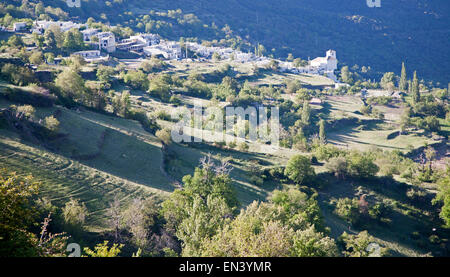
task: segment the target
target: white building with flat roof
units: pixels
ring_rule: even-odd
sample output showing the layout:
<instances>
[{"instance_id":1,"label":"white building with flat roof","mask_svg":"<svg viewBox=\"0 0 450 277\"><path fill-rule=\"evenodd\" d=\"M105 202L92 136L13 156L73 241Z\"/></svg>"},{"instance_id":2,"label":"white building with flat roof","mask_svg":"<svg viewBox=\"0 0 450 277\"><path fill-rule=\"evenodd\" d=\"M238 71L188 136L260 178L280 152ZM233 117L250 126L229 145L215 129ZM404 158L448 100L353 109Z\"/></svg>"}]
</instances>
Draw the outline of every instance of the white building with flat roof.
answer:
<instances>
[{"instance_id":1,"label":"white building with flat roof","mask_svg":"<svg viewBox=\"0 0 450 277\"><path fill-rule=\"evenodd\" d=\"M101 55L100 50L89 50L85 51L82 51L74 52L73 55L78 55L86 59L95 59L101 57Z\"/></svg>"},{"instance_id":2,"label":"white building with flat roof","mask_svg":"<svg viewBox=\"0 0 450 277\"><path fill-rule=\"evenodd\" d=\"M71 21L50 21L45 20L41 21L35 21L32 30L33 33L43 34L46 30L52 26L57 26L62 30L60 31L65 32L73 28L79 29L82 27L86 26L85 24L81 24L75 23Z\"/></svg>"},{"instance_id":3,"label":"white building with flat roof","mask_svg":"<svg viewBox=\"0 0 450 277\"><path fill-rule=\"evenodd\" d=\"M181 59L182 57L182 53L180 44L176 42L168 41L164 41L160 43L160 44L148 46L143 48L143 52L148 56L155 56L160 55L169 60Z\"/></svg>"},{"instance_id":4,"label":"white building with flat roof","mask_svg":"<svg viewBox=\"0 0 450 277\"><path fill-rule=\"evenodd\" d=\"M17 22L13 24L13 30L16 32L23 30L26 28L26 22Z\"/></svg>"}]
</instances>

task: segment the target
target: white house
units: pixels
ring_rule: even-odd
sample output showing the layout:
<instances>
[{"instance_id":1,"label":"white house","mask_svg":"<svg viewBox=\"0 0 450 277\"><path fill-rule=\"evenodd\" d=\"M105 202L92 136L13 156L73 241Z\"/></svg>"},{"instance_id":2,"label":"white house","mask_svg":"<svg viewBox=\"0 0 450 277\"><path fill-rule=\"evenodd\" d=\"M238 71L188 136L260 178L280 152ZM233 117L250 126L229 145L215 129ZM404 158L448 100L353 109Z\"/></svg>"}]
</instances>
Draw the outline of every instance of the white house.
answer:
<instances>
[{"instance_id":1,"label":"white house","mask_svg":"<svg viewBox=\"0 0 450 277\"><path fill-rule=\"evenodd\" d=\"M111 32L101 32L95 35L99 38L99 42L98 42L101 48L106 50L109 53L115 52L116 50L116 44L115 35Z\"/></svg>"},{"instance_id":2,"label":"white house","mask_svg":"<svg viewBox=\"0 0 450 277\"><path fill-rule=\"evenodd\" d=\"M143 52L148 56L152 56L161 55L165 58L169 60L179 59L182 58L182 54L181 47L179 43L167 41L163 41L163 42L157 45L153 45L149 46L143 48Z\"/></svg>"},{"instance_id":3,"label":"white house","mask_svg":"<svg viewBox=\"0 0 450 277\"><path fill-rule=\"evenodd\" d=\"M17 22L13 24L13 30L16 32L20 31L24 29L25 29L26 25L26 22Z\"/></svg>"},{"instance_id":4,"label":"white house","mask_svg":"<svg viewBox=\"0 0 450 277\"><path fill-rule=\"evenodd\" d=\"M52 26L57 26L62 30L60 31L65 32L73 28L79 29L84 26L86 26L85 24L81 24L75 23L71 21L48 21L44 20L42 21L35 21L34 23L34 27L32 28L32 32L40 34L43 34L46 30Z\"/></svg>"},{"instance_id":5,"label":"white house","mask_svg":"<svg viewBox=\"0 0 450 277\"><path fill-rule=\"evenodd\" d=\"M160 40L159 36L158 35L150 34L137 34L139 35L131 36L130 38L122 40L119 44L116 45L117 49L123 50L126 51L131 51L140 52L144 49L142 48L149 46L159 44Z\"/></svg>"}]
</instances>

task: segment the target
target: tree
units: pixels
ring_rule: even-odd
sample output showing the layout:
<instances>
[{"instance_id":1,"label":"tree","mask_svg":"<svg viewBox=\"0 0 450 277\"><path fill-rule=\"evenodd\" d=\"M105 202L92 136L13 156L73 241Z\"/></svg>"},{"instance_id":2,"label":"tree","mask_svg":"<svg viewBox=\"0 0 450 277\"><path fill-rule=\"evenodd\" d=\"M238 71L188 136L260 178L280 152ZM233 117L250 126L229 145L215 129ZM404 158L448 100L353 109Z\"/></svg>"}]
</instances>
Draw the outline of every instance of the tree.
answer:
<instances>
[{"instance_id":1,"label":"tree","mask_svg":"<svg viewBox=\"0 0 450 277\"><path fill-rule=\"evenodd\" d=\"M141 199L134 199L130 205L125 212L124 216L124 220L127 227L133 236L133 238L135 245L142 249L146 249L148 242L151 228L155 223L155 214L157 211L156 204L153 199L150 198L145 200Z\"/></svg>"},{"instance_id":2,"label":"tree","mask_svg":"<svg viewBox=\"0 0 450 277\"><path fill-rule=\"evenodd\" d=\"M35 248L36 244L35 237L30 233L24 230L32 223L33 213L28 207L32 200L32 197L38 193L39 186L34 181L32 176L20 176L13 172L9 172L4 169L0 169L0 211L0 237L3 237L0 241L0 256L30 256L37 255Z\"/></svg>"},{"instance_id":3,"label":"tree","mask_svg":"<svg viewBox=\"0 0 450 277\"><path fill-rule=\"evenodd\" d=\"M412 80L411 87L411 92L414 105L415 104L420 102L421 98L419 87L419 82L417 77L417 73L418 72L414 71L413 82Z\"/></svg>"},{"instance_id":4,"label":"tree","mask_svg":"<svg viewBox=\"0 0 450 277\"><path fill-rule=\"evenodd\" d=\"M390 91L394 90L395 86L395 74L392 72L388 72L384 74L380 82L381 87L385 89Z\"/></svg>"},{"instance_id":5,"label":"tree","mask_svg":"<svg viewBox=\"0 0 450 277\"><path fill-rule=\"evenodd\" d=\"M45 9L43 4L44 3L40 2L36 4L35 7L35 14L36 16L40 16L40 15L45 13Z\"/></svg>"},{"instance_id":6,"label":"tree","mask_svg":"<svg viewBox=\"0 0 450 277\"><path fill-rule=\"evenodd\" d=\"M43 52L37 51L31 54L29 58L29 62L33 64L38 65L42 64L44 61L44 57L42 53Z\"/></svg>"},{"instance_id":7,"label":"tree","mask_svg":"<svg viewBox=\"0 0 450 277\"><path fill-rule=\"evenodd\" d=\"M96 74L97 78L100 82L109 83L112 81L115 71L112 67L108 66L99 65L97 69L97 73Z\"/></svg>"},{"instance_id":8,"label":"tree","mask_svg":"<svg viewBox=\"0 0 450 277\"><path fill-rule=\"evenodd\" d=\"M301 257L329 257L338 256L338 250L334 240L331 238L326 236L322 233L316 231L313 226L311 226L305 230L298 230L293 238L293 251L292 256Z\"/></svg>"},{"instance_id":9,"label":"tree","mask_svg":"<svg viewBox=\"0 0 450 277\"><path fill-rule=\"evenodd\" d=\"M300 155L295 155L289 160L285 170L285 175L289 177L294 183L301 185L306 183L312 181L315 176L315 172L313 167L311 165L310 159L304 156Z\"/></svg>"},{"instance_id":10,"label":"tree","mask_svg":"<svg viewBox=\"0 0 450 277\"><path fill-rule=\"evenodd\" d=\"M325 122L322 118L319 123L319 138L322 143L326 142L325 124Z\"/></svg>"},{"instance_id":11,"label":"tree","mask_svg":"<svg viewBox=\"0 0 450 277\"><path fill-rule=\"evenodd\" d=\"M68 229L73 233L75 234L79 234L83 228L83 226L85 222L88 211L84 203L80 204L79 200L71 198L69 202L66 203L63 209L63 217Z\"/></svg>"},{"instance_id":12,"label":"tree","mask_svg":"<svg viewBox=\"0 0 450 277\"><path fill-rule=\"evenodd\" d=\"M82 100L84 96L85 90L85 86L83 78L76 72L72 69L69 68L60 73L55 80L55 85L61 90L62 96L67 97L74 100Z\"/></svg>"},{"instance_id":13,"label":"tree","mask_svg":"<svg viewBox=\"0 0 450 277\"><path fill-rule=\"evenodd\" d=\"M347 174L348 173L347 169L348 165L345 157L338 156L340 157L332 157L325 166L328 170L329 172L334 173L337 178L344 178Z\"/></svg>"},{"instance_id":14,"label":"tree","mask_svg":"<svg viewBox=\"0 0 450 277\"><path fill-rule=\"evenodd\" d=\"M79 30L75 28L73 28L65 33L64 36L63 47L69 50L80 50L84 47L84 43L83 36Z\"/></svg>"},{"instance_id":15,"label":"tree","mask_svg":"<svg viewBox=\"0 0 450 277\"><path fill-rule=\"evenodd\" d=\"M45 53L44 56L46 61L51 64L54 63L55 59L55 57L53 53L49 52L47 53Z\"/></svg>"},{"instance_id":16,"label":"tree","mask_svg":"<svg viewBox=\"0 0 450 277\"><path fill-rule=\"evenodd\" d=\"M32 36L33 42L35 43L36 47L41 48L44 46L44 36L40 35L36 33L33 33Z\"/></svg>"},{"instance_id":17,"label":"tree","mask_svg":"<svg viewBox=\"0 0 450 277\"><path fill-rule=\"evenodd\" d=\"M366 153L361 153L356 151L352 151L347 157L348 168L347 170L350 175L355 177L362 178L369 178L374 176L379 172L379 168L374 162L374 157Z\"/></svg>"},{"instance_id":18,"label":"tree","mask_svg":"<svg viewBox=\"0 0 450 277\"><path fill-rule=\"evenodd\" d=\"M116 243L120 238L120 233L121 225L123 220L123 216L121 212L120 201L117 195L113 198L115 199L110 203L106 213L108 217L108 221L110 226L113 230L115 241Z\"/></svg>"},{"instance_id":19,"label":"tree","mask_svg":"<svg viewBox=\"0 0 450 277\"><path fill-rule=\"evenodd\" d=\"M301 120L304 125L307 126L310 124L311 110L308 99L307 101L306 99L303 104L301 116Z\"/></svg>"},{"instance_id":20,"label":"tree","mask_svg":"<svg viewBox=\"0 0 450 277\"><path fill-rule=\"evenodd\" d=\"M407 90L408 83L407 78L406 68L404 62L402 63L402 67L401 74L399 84L399 89L404 92Z\"/></svg>"},{"instance_id":21,"label":"tree","mask_svg":"<svg viewBox=\"0 0 450 277\"><path fill-rule=\"evenodd\" d=\"M444 204L443 205L441 209L440 216L444 222L446 227L450 229L450 176L447 168L447 172L445 177L441 178L438 182L438 192L435 199L433 200L433 204L440 203Z\"/></svg>"},{"instance_id":22,"label":"tree","mask_svg":"<svg viewBox=\"0 0 450 277\"><path fill-rule=\"evenodd\" d=\"M12 47L19 47L23 46L23 42L21 38L22 37L20 37L16 35L12 35L11 38L10 36L7 42L7 46L8 45Z\"/></svg>"},{"instance_id":23,"label":"tree","mask_svg":"<svg viewBox=\"0 0 450 277\"><path fill-rule=\"evenodd\" d=\"M229 176L230 169L228 163L224 162L220 164L215 164L209 155L201 160L201 167L196 168L193 176L188 175L183 178L183 189L176 189L162 205L162 213L167 222L166 228L175 234L183 243L183 250L182 254L185 256L199 256L203 240L210 238L219 230L232 215L238 204L234 191L231 186L231 180Z\"/></svg>"},{"instance_id":24,"label":"tree","mask_svg":"<svg viewBox=\"0 0 450 277\"><path fill-rule=\"evenodd\" d=\"M354 81L351 75L352 75L349 70L349 67L347 66L345 66L341 68L341 80L345 83L349 84L353 84Z\"/></svg>"},{"instance_id":25,"label":"tree","mask_svg":"<svg viewBox=\"0 0 450 277\"><path fill-rule=\"evenodd\" d=\"M129 115L131 107L130 96L130 95L129 91L124 90L120 95L118 94L115 95L112 101L112 105L114 110L114 113L123 117L127 117Z\"/></svg>"},{"instance_id":26,"label":"tree","mask_svg":"<svg viewBox=\"0 0 450 277\"><path fill-rule=\"evenodd\" d=\"M267 202L260 203L255 201L242 210L237 217L222 227L214 236L203 241L201 248L201 256L240 257L289 257L336 256L338 252L334 240L326 236L318 230L323 224L318 205L316 200L297 189L291 187L283 190L275 190Z\"/></svg>"}]
</instances>

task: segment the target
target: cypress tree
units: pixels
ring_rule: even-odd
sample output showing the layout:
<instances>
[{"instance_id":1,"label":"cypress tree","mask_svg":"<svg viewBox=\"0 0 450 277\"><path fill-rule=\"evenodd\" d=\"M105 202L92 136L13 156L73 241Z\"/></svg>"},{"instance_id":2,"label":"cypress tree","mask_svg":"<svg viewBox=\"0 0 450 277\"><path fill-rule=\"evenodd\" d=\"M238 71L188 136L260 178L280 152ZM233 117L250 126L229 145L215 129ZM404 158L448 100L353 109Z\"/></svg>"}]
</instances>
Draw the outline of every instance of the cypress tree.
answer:
<instances>
[{"instance_id":1,"label":"cypress tree","mask_svg":"<svg viewBox=\"0 0 450 277\"><path fill-rule=\"evenodd\" d=\"M401 75L399 83L399 89L402 91L406 91L407 87L407 77L406 68L404 63L403 61L402 66Z\"/></svg>"},{"instance_id":2,"label":"cypress tree","mask_svg":"<svg viewBox=\"0 0 450 277\"><path fill-rule=\"evenodd\" d=\"M413 79L412 84L412 86L411 90L414 103L416 103L420 102L420 98L419 83L417 76L417 72L415 70Z\"/></svg>"},{"instance_id":3,"label":"cypress tree","mask_svg":"<svg viewBox=\"0 0 450 277\"><path fill-rule=\"evenodd\" d=\"M322 118L322 120L320 120L319 127L319 137L321 141L321 142L325 142L326 138L325 127L325 122Z\"/></svg>"}]
</instances>

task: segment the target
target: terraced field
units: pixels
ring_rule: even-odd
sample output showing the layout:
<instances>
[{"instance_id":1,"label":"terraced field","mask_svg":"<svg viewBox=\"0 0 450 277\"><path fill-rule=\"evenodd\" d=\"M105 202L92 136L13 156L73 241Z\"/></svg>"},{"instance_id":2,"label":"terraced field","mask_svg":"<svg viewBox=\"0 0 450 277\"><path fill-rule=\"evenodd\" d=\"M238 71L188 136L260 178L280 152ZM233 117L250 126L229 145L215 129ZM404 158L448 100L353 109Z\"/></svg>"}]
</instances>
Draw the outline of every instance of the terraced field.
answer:
<instances>
[{"instance_id":1,"label":"terraced field","mask_svg":"<svg viewBox=\"0 0 450 277\"><path fill-rule=\"evenodd\" d=\"M133 198L155 195L163 197L175 188L161 170L162 155L160 142L157 138L145 132L137 122L84 111L74 111L59 107L50 109L37 109L36 117L40 118L55 113L60 121L60 132L68 134L50 145L53 151L23 141L17 134L6 130L0 130L0 167L4 167L22 174L32 174L38 181L42 182L42 195L48 198L58 205L63 205L71 198L77 198L86 204L89 211L88 226L95 230L101 230L104 226L104 210L117 194L125 206ZM3 106L8 103L2 102Z\"/></svg>"}]
</instances>

